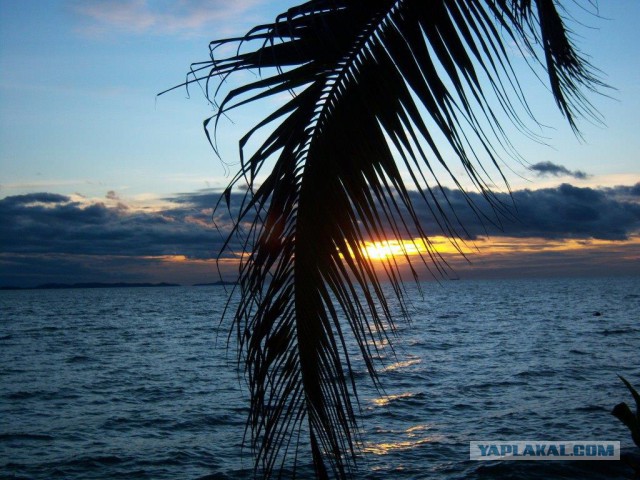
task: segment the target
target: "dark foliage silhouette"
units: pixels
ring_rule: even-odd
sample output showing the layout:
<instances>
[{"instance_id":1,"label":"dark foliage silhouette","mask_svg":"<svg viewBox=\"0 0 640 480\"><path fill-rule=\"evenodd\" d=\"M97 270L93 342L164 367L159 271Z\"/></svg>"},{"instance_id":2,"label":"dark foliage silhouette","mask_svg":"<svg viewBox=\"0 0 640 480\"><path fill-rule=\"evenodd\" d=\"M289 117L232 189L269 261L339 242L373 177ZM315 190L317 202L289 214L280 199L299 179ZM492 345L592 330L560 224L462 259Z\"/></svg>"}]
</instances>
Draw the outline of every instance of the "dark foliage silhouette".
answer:
<instances>
[{"instance_id":1,"label":"dark foliage silhouette","mask_svg":"<svg viewBox=\"0 0 640 480\"><path fill-rule=\"evenodd\" d=\"M623 423L628 428L634 443L640 448L640 393L623 377L619 375L619 377L625 385L633 397L636 407L635 415L625 401L621 402L614 407L611 413ZM621 457L621 460L631 467L634 471L634 478L640 478L640 463L637 458L637 455L626 455Z\"/></svg>"},{"instance_id":2,"label":"dark foliage silhouette","mask_svg":"<svg viewBox=\"0 0 640 480\"><path fill-rule=\"evenodd\" d=\"M503 126L509 121L526 135L535 136L528 126L536 124L512 64L513 55L522 56L535 71L544 72L557 106L575 131L577 117L599 118L584 94L602 87L591 66L574 47L556 0L314 0L289 9L272 23L256 27L244 36L214 41L210 44L211 60L194 64L185 84L200 83L217 112L204 123L210 143L216 148L215 132L221 118L234 109L260 100L290 96L257 124L240 140L240 169L223 194L217 208L229 207L233 186L248 186L226 248L239 239L242 245L238 290L240 301L233 311L235 332L248 379L251 401L248 423L257 474L268 477L286 467L294 475L302 443L310 448L317 477L349 477L357 451L356 384L348 345L354 341L371 377L377 385L375 341L392 334L396 316L382 282L388 282L394 302L405 305L404 280L418 275L411 261L423 262L436 275L447 274L447 265L431 245L421 257L390 258L375 267L360 248L362 241L425 237L416 209L427 209L453 243L464 241L465 231L450 207L440 176L445 176L463 190L453 167L461 165L476 189L497 214L483 219L494 223L506 209L493 193L489 167L500 176L501 154L516 155ZM250 69L259 75L226 92L226 80ZM413 202L408 189L420 191L420 203ZM400 268L399 261L410 263L408 270ZM246 147L259 137L257 148ZM469 205L483 217L469 197Z\"/></svg>"},{"instance_id":3,"label":"dark foliage silhouette","mask_svg":"<svg viewBox=\"0 0 640 480\"><path fill-rule=\"evenodd\" d=\"M622 422L630 431L632 439L637 446L640 447L640 395L634 387L623 377L619 375L619 377L625 385L632 395L636 405L636 413L634 414L626 403L622 402L616 405L612 410L612 414Z\"/></svg>"}]
</instances>

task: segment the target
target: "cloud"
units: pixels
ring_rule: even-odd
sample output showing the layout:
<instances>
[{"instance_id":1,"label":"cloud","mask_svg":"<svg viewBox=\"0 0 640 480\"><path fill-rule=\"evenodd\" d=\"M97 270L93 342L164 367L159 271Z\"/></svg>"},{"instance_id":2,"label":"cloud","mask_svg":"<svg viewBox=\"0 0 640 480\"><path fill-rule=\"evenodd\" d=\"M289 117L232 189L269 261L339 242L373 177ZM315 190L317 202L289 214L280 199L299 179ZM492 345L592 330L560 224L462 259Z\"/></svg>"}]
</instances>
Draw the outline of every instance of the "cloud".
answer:
<instances>
[{"instance_id":1,"label":"cloud","mask_svg":"<svg viewBox=\"0 0 640 480\"><path fill-rule=\"evenodd\" d=\"M11 196L7 197L0 201L4 208L10 208L22 205L23 206L27 206L35 204L57 204L66 203L70 200L69 197L52 193L32 193L28 194Z\"/></svg>"},{"instance_id":2,"label":"cloud","mask_svg":"<svg viewBox=\"0 0 640 480\"><path fill-rule=\"evenodd\" d=\"M145 256L182 254L194 258L210 258L216 255L222 241L211 219L211 212L203 207L211 197L206 195L193 195L201 202L200 206L193 204L176 204L174 208L168 208L158 211L131 211L121 201L111 207L101 202L74 201L71 197L47 193L36 193L27 195L11 196L0 200L0 224L4 225L0 233L0 243L4 253L38 253ZM228 228L224 225L218 225L223 230Z\"/></svg>"},{"instance_id":3,"label":"cloud","mask_svg":"<svg viewBox=\"0 0 640 480\"><path fill-rule=\"evenodd\" d=\"M34 286L45 283L120 282L147 282L154 283L165 281L186 284L215 282L220 279L217 273L217 267L215 261L182 259L160 256L99 255L69 254L10 254L0 253L0 286ZM227 274L222 270L223 279L230 280L237 277L236 269L227 269Z\"/></svg>"},{"instance_id":4,"label":"cloud","mask_svg":"<svg viewBox=\"0 0 640 480\"><path fill-rule=\"evenodd\" d=\"M575 187L569 184L563 184L555 188L514 191L511 196L501 193L494 194L495 209L491 208L479 193L470 193L466 196L458 190L434 191L434 196L444 206L444 211L450 219L459 219L452 225L461 236L472 238L489 234L522 238L531 237L554 239L584 239L625 240L631 236L640 233L640 202L637 194L640 184L600 189ZM428 235L437 235L443 233L437 222L443 223L443 215L431 215L416 191L411 196Z\"/></svg>"},{"instance_id":5,"label":"cloud","mask_svg":"<svg viewBox=\"0 0 640 480\"><path fill-rule=\"evenodd\" d=\"M516 278L547 277L622 275L637 275L637 265L640 260L640 237L635 237L629 242L615 242L598 240L558 241L543 239L515 239L511 237L493 237L489 239L481 239L475 242L479 250L468 257L471 263L466 262L460 255L448 254L446 258L454 273L463 278Z\"/></svg>"},{"instance_id":6,"label":"cloud","mask_svg":"<svg viewBox=\"0 0 640 480\"><path fill-rule=\"evenodd\" d=\"M145 34L149 33L157 35L172 34L170 35L200 33L205 27L209 27L213 24L222 24L241 17L246 11L264 2L264 0L236 0L232 2L224 0L186 0L171 2L161 2L145 0L99 0L90 2L80 1L74 2L73 9L90 22L84 28L85 32L96 34L117 31L132 34Z\"/></svg>"},{"instance_id":7,"label":"cloud","mask_svg":"<svg viewBox=\"0 0 640 480\"><path fill-rule=\"evenodd\" d=\"M155 210L130 209L114 192L108 192L109 204L50 193L36 193L6 197L0 200L0 243L4 253L42 253L116 255L185 255L190 258L214 258L232 226L231 220L240 207L244 193L231 193L231 214L226 211L224 201L214 215L214 208L221 196L218 190L208 189L190 193L182 193L163 200L163 208ZM495 203L501 209L493 210L478 192L465 194L458 190L434 190L433 195L444 206L444 213L451 219L459 219L451 225L464 237L477 238L488 234L523 238L624 240L640 232L640 185L598 189L563 184L555 188L513 191L512 195L495 193ZM442 235L443 216L434 216L418 192L410 192L417 213L428 235Z\"/></svg>"},{"instance_id":8,"label":"cloud","mask_svg":"<svg viewBox=\"0 0 640 480\"><path fill-rule=\"evenodd\" d=\"M531 166L530 170L536 172L537 176L543 177L541 176L551 175L556 177L563 176L568 176L572 177L576 179L586 179L590 176L588 174L580 170L570 171L565 167L548 161L546 162L540 162Z\"/></svg>"},{"instance_id":9,"label":"cloud","mask_svg":"<svg viewBox=\"0 0 640 480\"><path fill-rule=\"evenodd\" d=\"M109 190L106 195L106 198L110 200L120 200L119 196L118 196L114 190Z\"/></svg>"},{"instance_id":10,"label":"cloud","mask_svg":"<svg viewBox=\"0 0 640 480\"><path fill-rule=\"evenodd\" d=\"M196 192L179 194L163 199L159 208L143 210L125 205L115 192L108 192L106 202L44 192L0 198L0 284L34 284L49 281L177 281L188 283L189 271L198 277L192 281L215 281L217 276L214 261L232 227L231 220L241 206L244 192L231 193L231 213L227 214L225 204L214 214L214 208L220 197L220 191L209 189ZM601 241L616 242L640 237L640 184L598 189L563 184L555 188L514 191L512 195L495 193L495 202L501 209L496 213L479 194L446 189L432 193L444 207L449 218L460 220L452 224L464 238L477 239L480 249L487 234L516 245L526 239L541 239L536 248L521 251L521 256L534 255L541 245L567 241L589 243ZM442 218L434 217L418 192L410 192L417 214L429 236L441 235ZM227 252L224 257L226 272L232 277L237 274L234 252ZM557 264L564 252L547 252ZM237 243L231 245L235 253L239 251Z\"/></svg>"}]
</instances>

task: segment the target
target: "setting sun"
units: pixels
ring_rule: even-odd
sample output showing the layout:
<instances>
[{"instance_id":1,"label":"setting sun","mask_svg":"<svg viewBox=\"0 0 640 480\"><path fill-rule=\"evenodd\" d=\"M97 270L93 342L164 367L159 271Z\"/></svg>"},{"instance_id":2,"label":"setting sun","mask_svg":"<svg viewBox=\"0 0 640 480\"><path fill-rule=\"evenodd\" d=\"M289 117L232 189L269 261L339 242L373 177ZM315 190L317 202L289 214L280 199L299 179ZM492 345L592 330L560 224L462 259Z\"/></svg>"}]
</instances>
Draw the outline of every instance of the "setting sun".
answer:
<instances>
[{"instance_id":1,"label":"setting sun","mask_svg":"<svg viewBox=\"0 0 640 480\"><path fill-rule=\"evenodd\" d=\"M449 238L442 236L435 236L428 239L421 238L375 241L366 241L361 244L360 251L363 256L371 260L388 260L394 257L404 257L429 254L429 252L441 254L446 253L469 253L469 249L465 245L455 244Z\"/></svg>"},{"instance_id":2,"label":"setting sun","mask_svg":"<svg viewBox=\"0 0 640 480\"><path fill-rule=\"evenodd\" d=\"M423 253L427 253L428 250L426 242L421 238L417 238L412 240L391 240L368 242L364 242L360 248L361 252L366 258L373 259L387 259L396 256L400 256L417 255Z\"/></svg>"}]
</instances>

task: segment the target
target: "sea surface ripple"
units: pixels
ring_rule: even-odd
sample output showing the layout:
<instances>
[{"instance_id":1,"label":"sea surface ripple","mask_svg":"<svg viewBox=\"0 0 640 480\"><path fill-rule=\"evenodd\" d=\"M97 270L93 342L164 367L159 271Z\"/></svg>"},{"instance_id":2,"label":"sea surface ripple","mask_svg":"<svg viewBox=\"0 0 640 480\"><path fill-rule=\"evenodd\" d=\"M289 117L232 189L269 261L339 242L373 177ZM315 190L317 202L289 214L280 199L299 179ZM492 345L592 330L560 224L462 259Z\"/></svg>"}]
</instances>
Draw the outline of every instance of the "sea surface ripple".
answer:
<instances>
[{"instance_id":1,"label":"sea surface ripple","mask_svg":"<svg viewBox=\"0 0 640 480\"><path fill-rule=\"evenodd\" d=\"M422 284L424 298L410 285L412 323L399 319L393 349L381 341L379 367L384 393L373 388L362 362L354 362L359 385L362 432L356 479L464 479L631 478L630 470L620 462L579 462L575 461L479 462L469 460L469 440L595 440L620 441L624 452L635 449L627 430L609 412L619 402L633 403L618 374L640 386L640 277L595 279L550 279L432 282ZM240 479L252 476L251 450L242 446L248 402L242 369L237 366L233 335L227 347L229 325L218 322L227 297L221 287L0 291L0 478L65 479L144 478L163 479Z\"/></svg>"}]
</instances>

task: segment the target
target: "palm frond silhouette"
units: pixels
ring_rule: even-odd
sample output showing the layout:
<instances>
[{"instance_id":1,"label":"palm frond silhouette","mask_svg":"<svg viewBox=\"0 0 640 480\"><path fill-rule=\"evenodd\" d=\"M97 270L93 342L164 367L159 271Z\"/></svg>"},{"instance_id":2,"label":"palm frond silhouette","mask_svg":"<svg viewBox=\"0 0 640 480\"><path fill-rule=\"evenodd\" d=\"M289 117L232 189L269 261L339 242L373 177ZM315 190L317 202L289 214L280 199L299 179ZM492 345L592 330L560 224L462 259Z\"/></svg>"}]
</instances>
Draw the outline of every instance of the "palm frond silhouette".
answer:
<instances>
[{"instance_id":1,"label":"palm frond silhouette","mask_svg":"<svg viewBox=\"0 0 640 480\"><path fill-rule=\"evenodd\" d=\"M574 48L556 0L312 0L283 12L273 23L256 27L244 36L211 42L211 61L194 64L186 84L200 82L217 111L204 125L213 148L219 119L235 108L267 98L291 94L288 100L254 125L240 141L240 169L223 194L219 209L229 204L232 188L245 182L248 187L226 247L237 237L243 239L238 290L240 301L234 313L235 329L250 388L251 403L248 424L257 473L267 477L297 462L301 434L308 437L316 476L346 478L353 469L357 447L356 384L347 345L354 338L371 377L377 382L374 339L387 336L394 329L394 314L382 282L390 283L392 296L404 306L403 271L392 257L376 269L360 247L364 241L409 238L429 238L419 220L419 209L428 209L444 233L455 241L466 235L447 202L440 171L462 189L454 169L461 165L474 186L497 212L505 207L493 196L487 165L500 174L501 153L512 149L502 123L510 121L527 135L532 118L511 59L516 47L534 70L545 72L556 104L576 132L576 117L599 117L584 94L602 87L589 62ZM421 256L403 259L409 263L417 258L436 272L447 274L447 264L432 247ZM261 75L223 94L221 87L227 78L252 69ZM217 59L218 48L229 44L237 48L234 53ZM411 201L410 188L421 192L420 206ZM260 137L259 147L247 152L248 143ZM417 270L410 266L409 275L417 279Z\"/></svg>"}]
</instances>

